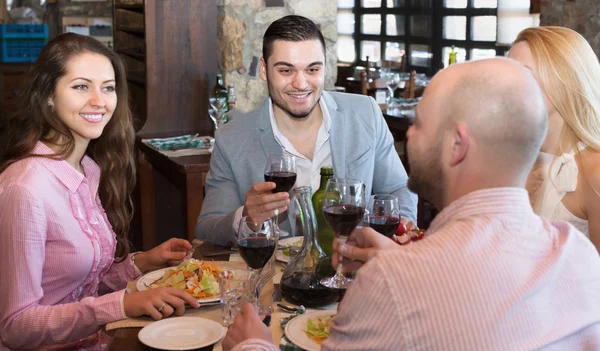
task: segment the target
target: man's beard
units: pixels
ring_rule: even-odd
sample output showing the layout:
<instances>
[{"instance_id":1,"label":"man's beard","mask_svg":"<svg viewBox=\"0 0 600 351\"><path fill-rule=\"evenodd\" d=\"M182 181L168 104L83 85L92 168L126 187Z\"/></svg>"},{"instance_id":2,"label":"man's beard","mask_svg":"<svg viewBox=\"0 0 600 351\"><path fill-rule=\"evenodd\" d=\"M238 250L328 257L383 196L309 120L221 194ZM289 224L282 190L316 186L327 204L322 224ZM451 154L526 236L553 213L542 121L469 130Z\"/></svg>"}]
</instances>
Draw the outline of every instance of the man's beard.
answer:
<instances>
[{"instance_id":1,"label":"man's beard","mask_svg":"<svg viewBox=\"0 0 600 351\"><path fill-rule=\"evenodd\" d=\"M443 174L440 163L440 142L424 152L420 153L414 152L409 152L410 175L407 184L408 189L420 196L422 198L432 203L437 207L441 206L441 201L443 194Z\"/></svg>"},{"instance_id":2,"label":"man's beard","mask_svg":"<svg viewBox=\"0 0 600 351\"><path fill-rule=\"evenodd\" d=\"M299 113L296 113L290 110L283 100L283 99L276 98L272 91L271 85L267 77L267 83L270 97L273 103L289 115L297 119L301 119L305 118L310 115L320 101L320 97L316 101L314 105L307 111ZM316 93L313 90L312 94Z\"/></svg>"}]
</instances>

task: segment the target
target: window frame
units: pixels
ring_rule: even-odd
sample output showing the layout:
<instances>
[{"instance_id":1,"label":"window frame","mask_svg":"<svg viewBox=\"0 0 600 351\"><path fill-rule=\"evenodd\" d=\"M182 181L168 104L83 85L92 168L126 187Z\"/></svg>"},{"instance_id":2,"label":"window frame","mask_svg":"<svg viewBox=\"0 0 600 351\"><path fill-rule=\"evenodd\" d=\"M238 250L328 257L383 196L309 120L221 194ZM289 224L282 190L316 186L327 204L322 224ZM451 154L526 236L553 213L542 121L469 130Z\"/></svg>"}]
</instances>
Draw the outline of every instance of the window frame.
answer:
<instances>
[{"instance_id":1,"label":"window frame","mask_svg":"<svg viewBox=\"0 0 600 351\"><path fill-rule=\"evenodd\" d=\"M442 55L444 47L456 46L466 50L465 60L470 60L472 49L492 49L496 51L496 55L503 56L508 47L499 44L495 41L477 41L471 39L472 18L480 16L494 16L498 21L498 8L474 8L474 0L468 0L466 8L445 8L443 0L404 0L404 6L387 8L387 0L381 0L381 7L367 8L362 6L362 0L355 0L353 11L355 20L353 37L355 46L356 63L362 62L362 52L361 41L380 41L380 58L385 61L386 42L394 42L403 43L406 56L410 54L412 45L426 45L430 47L431 58L428 67L413 66L409 59L406 64L407 70L415 70L420 73L432 75L438 71L447 62L441 62L445 59ZM465 40L443 38L443 21L445 16L466 16L466 35ZM431 30L428 37L412 35L410 31L410 16L425 15L430 17L430 26ZM380 34L362 34L362 15L376 14L381 16ZM387 35L387 15L404 15L404 35ZM418 1L426 2L419 5L413 5Z\"/></svg>"}]
</instances>

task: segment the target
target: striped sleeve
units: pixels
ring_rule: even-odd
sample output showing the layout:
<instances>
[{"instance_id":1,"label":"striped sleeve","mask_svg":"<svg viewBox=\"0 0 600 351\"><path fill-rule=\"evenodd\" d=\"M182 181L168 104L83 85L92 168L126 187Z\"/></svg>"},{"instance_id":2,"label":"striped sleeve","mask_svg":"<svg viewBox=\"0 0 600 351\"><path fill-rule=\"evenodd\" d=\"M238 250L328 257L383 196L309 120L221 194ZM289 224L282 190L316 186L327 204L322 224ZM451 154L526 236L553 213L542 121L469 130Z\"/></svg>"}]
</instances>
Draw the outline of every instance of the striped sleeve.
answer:
<instances>
[{"instance_id":1,"label":"striped sleeve","mask_svg":"<svg viewBox=\"0 0 600 351\"><path fill-rule=\"evenodd\" d=\"M365 266L360 269L356 279L351 286L339 306L339 310L330 329L330 336L322 343L322 350L396 350L407 349L399 326L402 320L399 310L401 305L391 301L394 295L384 273L380 258L376 257L368 262Z\"/></svg>"},{"instance_id":2,"label":"striped sleeve","mask_svg":"<svg viewBox=\"0 0 600 351\"><path fill-rule=\"evenodd\" d=\"M264 340L258 339L249 339L235 346L231 351L279 351L279 349L273 344Z\"/></svg>"}]
</instances>

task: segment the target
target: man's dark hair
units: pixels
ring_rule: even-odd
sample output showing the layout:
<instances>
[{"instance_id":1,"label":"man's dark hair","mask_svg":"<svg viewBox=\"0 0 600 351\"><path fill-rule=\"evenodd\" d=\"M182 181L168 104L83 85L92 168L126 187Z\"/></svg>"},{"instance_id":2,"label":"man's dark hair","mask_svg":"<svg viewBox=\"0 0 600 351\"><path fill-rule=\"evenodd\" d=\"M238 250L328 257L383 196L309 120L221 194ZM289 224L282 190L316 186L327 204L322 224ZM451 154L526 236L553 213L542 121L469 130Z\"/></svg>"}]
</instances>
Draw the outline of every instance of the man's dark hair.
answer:
<instances>
[{"instance_id":1,"label":"man's dark hair","mask_svg":"<svg viewBox=\"0 0 600 351\"><path fill-rule=\"evenodd\" d=\"M321 32L315 23L306 17L295 15L288 15L273 22L267 29L263 37L263 57L266 63L268 57L272 54L273 48L273 42L276 40L295 42L314 40L319 40L322 45L324 54L326 51L325 41Z\"/></svg>"}]
</instances>

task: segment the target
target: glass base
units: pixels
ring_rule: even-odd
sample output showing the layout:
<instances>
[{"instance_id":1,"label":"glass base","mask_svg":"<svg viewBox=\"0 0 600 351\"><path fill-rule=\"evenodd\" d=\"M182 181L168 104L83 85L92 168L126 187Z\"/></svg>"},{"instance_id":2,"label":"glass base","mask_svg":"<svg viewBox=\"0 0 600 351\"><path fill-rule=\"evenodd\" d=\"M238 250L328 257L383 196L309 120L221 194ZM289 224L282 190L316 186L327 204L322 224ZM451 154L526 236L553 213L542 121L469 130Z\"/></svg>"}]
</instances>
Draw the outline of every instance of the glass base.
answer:
<instances>
[{"instance_id":1,"label":"glass base","mask_svg":"<svg viewBox=\"0 0 600 351\"><path fill-rule=\"evenodd\" d=\"M286 237L287 237L291 234L290 233L277 227L277 231L278 235L279 238Z\"/></svg>"},{"instance_id":2,"label":"glass base","mask_svg":"<svg viewBox=\"0 0 600 351\"><path fill-rule=\"evenodd\" d=\"M352 284L353 280L353 279L345 277L346 276L336 274L332 277L328 278L324 278L320 280L320 284L326 287L333 289L346 289Z\"/></svg>"}]
</instances>

